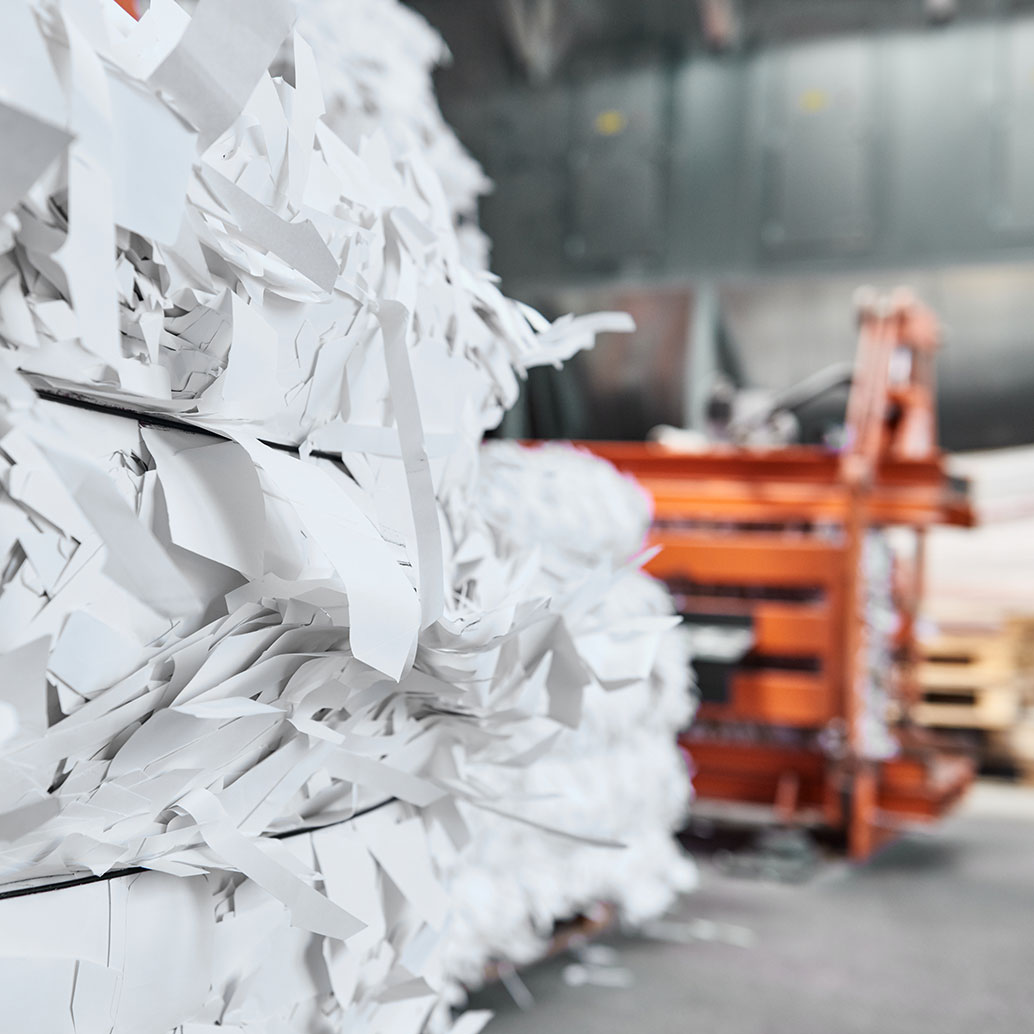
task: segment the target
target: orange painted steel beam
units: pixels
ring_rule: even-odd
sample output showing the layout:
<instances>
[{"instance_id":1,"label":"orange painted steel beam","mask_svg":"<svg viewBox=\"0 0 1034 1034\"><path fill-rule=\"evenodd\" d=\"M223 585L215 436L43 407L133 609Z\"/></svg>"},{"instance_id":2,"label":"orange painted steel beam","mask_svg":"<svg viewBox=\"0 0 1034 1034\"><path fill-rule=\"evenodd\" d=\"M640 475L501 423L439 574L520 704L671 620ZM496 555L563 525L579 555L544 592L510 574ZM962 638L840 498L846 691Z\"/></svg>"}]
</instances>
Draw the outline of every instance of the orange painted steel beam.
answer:
<instances>
[{"instance_id":1,"label":"orange painted steel beam","mask_svg":"<svg viewBox=\"0 0 1034 1034\"><path fill-rule=\"evenodd\" d=\"M695 521L731 521L765 523L781 523L797 521L843 523L850 509L850 497L841 488L788 482L761 483L724 481L700 482L679 477L666 480L652 476L639 480L654 499L655 519L662 522L674 521L691 514ZM926 527L937 524L973 525L973 518L968 503L942 488L921 483L913 485L875 485L868 501L872 524Z\"/></svg>"},{"instance_id":2,"label":"orange painted steel beam","mask_svg":"<svg viewBox=\"0 0 1034 1034\"><path fill-rule=\"evenodd\" d=\"M704 598L699 607L692 603L684 608L684 612L713 613L717 612L751 614L754 620L755 652L769 656L818 656L827 652L834 625L827 604L788 604L770 601L733 601L723 598Z\"/></svg>"},{"instance_id":3,"label":"orange painted steel beam","mask_svg":"<svg viewBox=\"0 0 1034 1034\"><path fill-rule=\"evenodd\" d=\"M824 802L827 762L820 752L789 749L763 744L738 744L720 740L701 740L686 736L680 742L690 754L697 769L693 779L696 790L701 797L770 805L773 801L773 789L784 772L791 771L798 775L798 805L805 807L820 807Z\"/></svg>"},{"instance_id":4,"label":"orange painted steel beam","mask_svg":"<svg viewBox=\"0 0 1034 1034\"><path fill-rule=\"evenodd\" d=\"M851 497L838 477L838 455L817 448L797 447L763 453L725 449L705 454L680 454L646 443L583 442L579 444L638 478L655 499L658 519L667 519L683 513L699 518L740 516L757 520L787 519L793 516L814 520L844 519ZM868 494L874 523L918 525L945 523L972 525L973 519L967 498L947 481L940 456L931 459L882 461L877 467Z\"/></svg>"},{"instance_id":5,"label":"orange painted steel beam","mask_svg":"<svg viewBox=\"0 0 1034 1034\"><path fill-rule=\"evenodd\" d=\"M810 672L773 670L744 670L736 672L732 679L732 716L737 720L751 720L764 723L802 728L820 728L838 713L834 689L829 676Z\"/></svg>"},{"instance_id":6,"label":"orange painted steel beam","mask_svg":"<svg viewBox=\"0 0 1034 1034\"><path fill-rule=\"evenodd\" d=\"M842 576L842 548L810 539L788 540L788 536L759 534L753 535L683 533L665 530L651 533L650 543L664 547L646 566L652 575L663 579L690 577L703 583L745 585L781 585L793 587L828 585Z\"/></svg>"}]
</instances>

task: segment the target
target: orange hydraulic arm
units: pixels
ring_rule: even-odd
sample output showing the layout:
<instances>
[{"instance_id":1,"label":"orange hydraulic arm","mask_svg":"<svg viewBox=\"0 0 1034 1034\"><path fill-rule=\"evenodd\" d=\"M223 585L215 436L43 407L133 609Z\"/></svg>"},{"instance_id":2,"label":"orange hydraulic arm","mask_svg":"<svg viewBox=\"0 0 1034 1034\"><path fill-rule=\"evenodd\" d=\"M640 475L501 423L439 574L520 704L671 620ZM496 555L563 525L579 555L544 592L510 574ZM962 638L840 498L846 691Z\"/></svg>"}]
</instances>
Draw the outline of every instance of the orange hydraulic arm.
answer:
<instances>
[{"instance_id":1,"label":"orange hydraulic arm","mask_svg":"<svg viewBox=\"0 0 1034 1034\"><path fill-rule=\"evenodd\" d=\"M871 483L881 459L920 460L938 458L933 357L939 345L939 333L935 315L907 291L901 290L882 300L867 292L861 293L858 299L859 339L852 388L847 407L843 469L844 481Z\"/></svg>"}]
</instances>

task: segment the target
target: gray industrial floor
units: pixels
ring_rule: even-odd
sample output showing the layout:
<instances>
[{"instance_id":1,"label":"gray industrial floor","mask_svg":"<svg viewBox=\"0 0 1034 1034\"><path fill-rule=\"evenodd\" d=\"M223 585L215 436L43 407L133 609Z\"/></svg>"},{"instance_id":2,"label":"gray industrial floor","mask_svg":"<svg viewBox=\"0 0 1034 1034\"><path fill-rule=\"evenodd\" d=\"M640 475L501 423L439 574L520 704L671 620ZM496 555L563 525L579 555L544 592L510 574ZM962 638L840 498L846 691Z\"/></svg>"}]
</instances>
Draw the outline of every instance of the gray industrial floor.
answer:
<instances>
[{"instance_id":1,"label":"gray industrial floor","mask_svg":"<svg viewBox=\"0 0 1034 1034\"><path fill-rule=\"evenodd\" d=\"M861 867L825 861L809 881L794 885L728 875L713 858L701 860L701 889L683 900L659 932L671 940L611 937L600 943L616 948L579 961L569 954L523 971L520 976L536 1003L523 1012L501 984L482 990L470 1004L497 1011L487 1034L669 1034L1000 1034L1028 1034L1034 1030L1034 789L981 782L952 817L928 834L909 835Z\"/></svg>"}]
</instances>

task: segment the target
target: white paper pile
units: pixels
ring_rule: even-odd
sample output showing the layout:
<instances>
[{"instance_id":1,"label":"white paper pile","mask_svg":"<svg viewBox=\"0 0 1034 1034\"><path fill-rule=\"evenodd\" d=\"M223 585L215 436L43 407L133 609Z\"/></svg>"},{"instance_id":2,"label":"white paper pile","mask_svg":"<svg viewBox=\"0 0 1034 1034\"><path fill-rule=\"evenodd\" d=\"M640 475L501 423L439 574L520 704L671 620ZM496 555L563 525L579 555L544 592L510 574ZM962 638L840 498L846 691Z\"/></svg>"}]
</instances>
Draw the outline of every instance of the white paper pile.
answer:
<instances>
[{"instance_id":1,"label":"white paper pile","mask_svg":"<svg viewBox=\"0 0 1034 1034\"><path fill-rule=\"evenodd\" d=\"M427 32L389 3L364 3L349 38L364 116L334 115L349 139L330 128L313 51L293 29L289 0L201 0L193 12L156 0L138 24L110 0L11 0L0 45L0 212L0 734L0 1002L18 1031L131 1032L415 1031L450 1025L441 1005L452 977L440 938L455 910L443 883L471 851L478 824L540 823L528 846L565 835L620 883L618 838L662 840L686 786L676 777L643 832L580 802L539 810L534 773L567 738L572 755L641 714L643 729L668 722L685 658L657 659L670 623L663 598L626 564L641 538L636 503L620 502L598 551L571 555L567 528L540 552L529 536L536 523L518 485L494 500L479 473L479 439L515 398L519 376L532 364L563 361L605 329L630 329L628 318L611 314L549 322L506 298L459 246L455 218L471 176L464 157L446 194L448 146L425 153L440 124L429 85ZM640 888L626 888L630 915L650 910L683 871L669 844ZM581 483L611 507L607 474ZM485 1017L467 1013L454 1029L475 1034Z\"/></svg>"},{"instance_id":2,"label":"white paper pile","mask_svg":"<svg viewBox=\"0 0 1034 1034\"><path fill-rule=\"evenodd\" d=\"M871 528L864 537L861 560L863 598L861 602L864 618L864 678L862 683L861 748L864 757L883 760L896 754L900 747L889 726L889 708L897 687L894 682L895 676L894 644L900 620L894 597L894 554L885 532Z\"/></svg>"},{"instance_id":3,"label":"white paper pile","mask_svg":"<svg viewBox=\"0 0 1034 1034\"><path fill-rule=\"evenodd\" d=\"M501 553L520 553L529 541L538 541L542 557L533 585L552 599L593 678L583 694L581 722L557 735L550 748L527 767L471 764L470 773L505 797L526 797L518 812L530 821L610 838L623 846L609 851L569 838L542 835L536 828L464 809L473 834L470 846L458 861L450 886L459 911L447 937L446 968L469 986L479 984L488 959L528 961L540 955L556 920L572 917L601 901L617 904L622 918L632 924L664 912L676 894L695 885L695 869L678 851L670 832L682 823L689 789L686 765L674 742L691 717L688 639L678 625L667 590L627 562L641 548L651 517L648 499L636 484L599 460L564 445L529 449L501 441L485 446L480 500ZM517 514L511 505L514 498L527 501ZM531 746L535 738L530 724L524 735Z\"/></svg>"}]
</instances>

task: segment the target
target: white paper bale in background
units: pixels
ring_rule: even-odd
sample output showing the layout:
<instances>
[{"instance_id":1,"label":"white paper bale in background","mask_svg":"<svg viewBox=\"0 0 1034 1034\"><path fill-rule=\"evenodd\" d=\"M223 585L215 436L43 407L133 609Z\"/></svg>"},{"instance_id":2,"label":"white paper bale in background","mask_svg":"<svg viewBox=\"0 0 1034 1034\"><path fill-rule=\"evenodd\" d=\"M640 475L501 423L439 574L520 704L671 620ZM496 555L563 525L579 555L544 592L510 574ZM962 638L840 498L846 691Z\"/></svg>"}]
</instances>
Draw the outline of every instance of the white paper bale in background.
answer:
<instances>
[{"instance_id":1,"label":"white paper bale in background","mask_svg":"<svg viewBox=\"0 0 1034 1034\"><path fill-rule=\"evenodd\" d=\"M552 564L565 564L577 575L604 558L617 565L629 560L643 549L652 516L652 501L646 491L630 476L620 474L611 464L566 443L545 444L531 451L513 442L491 441L483 447L479 504L489 521L512 543L522 542L540 545Z\"/></svg>"},{"instance_id":2,"label":"white paper bale in background","mask_svg":"<svg viewBox=\"0 0 1034 1034\"><path fill-rule=\"evenodd\" d=\"M533 825L513 823L481 810L463 809L474 834L468 848L456 858L449 882L459 910L446 942L447 973L467 986L480 984L488 961L503 958L526 962L540 955L556 921L576 915L600 902L616 903L624 920L634 923L663 913L677 893L695 885L695 871L671 836L683 824L689 793L688 772L675 738L692 715L688 642L678 627L666 589L633 567L613 576L641 548L651 515L643 490L606 462L566 446L526 447L493 441L483 448L479 499L503 555L535 548L542 554L537 584L550 593L593 677L583 694L579 725L561 732L549 749L525 766L471 765L470 773L505 797L525 800L511 809L532 823L614 842L607 847L543 832ZM585 586L593 586L596 594L586 600Z\"/></svg>"}]
</instances>

